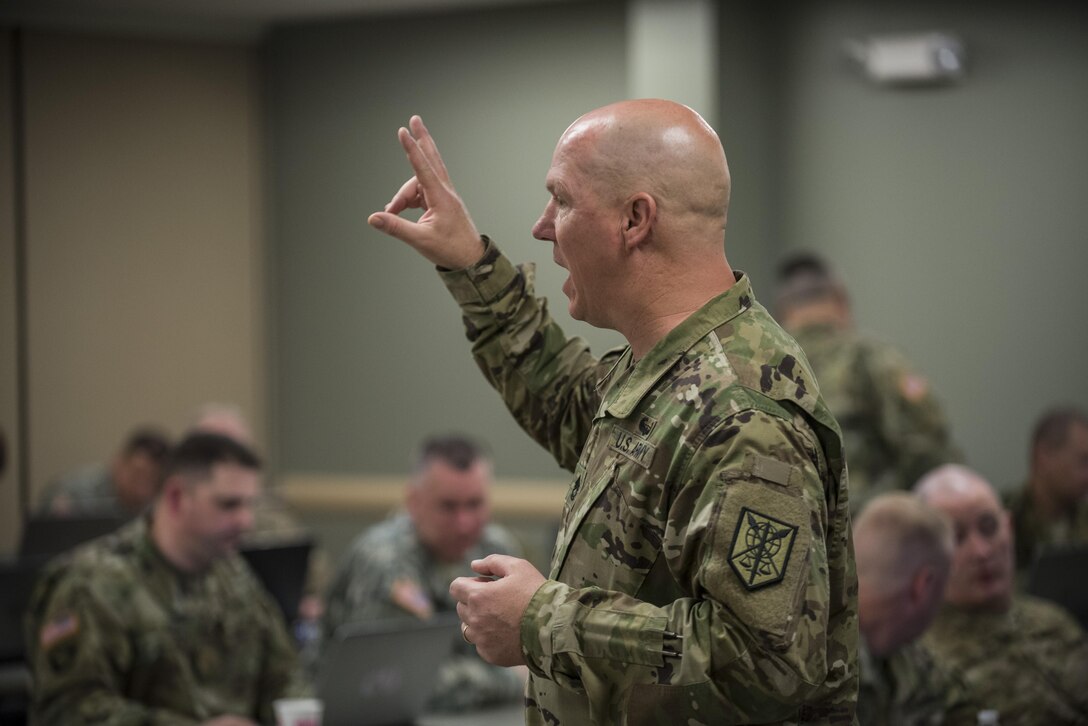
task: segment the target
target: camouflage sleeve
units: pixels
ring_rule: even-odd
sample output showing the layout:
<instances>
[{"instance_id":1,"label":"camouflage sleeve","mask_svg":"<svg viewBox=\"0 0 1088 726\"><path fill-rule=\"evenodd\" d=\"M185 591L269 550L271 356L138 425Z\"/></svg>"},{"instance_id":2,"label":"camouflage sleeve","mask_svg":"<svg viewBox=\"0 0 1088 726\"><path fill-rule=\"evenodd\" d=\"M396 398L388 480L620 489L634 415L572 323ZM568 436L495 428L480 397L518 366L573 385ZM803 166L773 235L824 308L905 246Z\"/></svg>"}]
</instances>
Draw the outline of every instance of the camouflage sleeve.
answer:
<instances>
[{"instance_id":1,"label":"camouflage sleeve","mask_svg":"<svg viewBox=\"0 0 1088 726\"><path fill-rule=\"evenodd\" d=\"M516 701L523 695L525 682L517 670L488 664L472 653L452 656L440 666L435 691L428 703L428 710L438 712L456 712L506 702Z\"/></svg>"},{"instance_id":2,"label":"camouflage sleeve","mask_svg":"<svg viewBox=\"0 0 1088 726\"><path fill-rule=\"evenodd\" d=\"M31 721L39 726L79 726L83 724L96 724L100 726L184 726L198 722L184 716L161 709L152 709L125 697L123 687L124 674L133 666L132 647L125 634L124 624L117 620L117 609L100 600L81 578L65 577L46 583L53 588L52 593L42 600L42 610L29 619L29 661L35 684Z\"/></svg>"},{"instance_id":3,"label":"camouflage sleeve","mask_svg":"<svg viewBox=\"0 0 1088 726\"><path fill-rule=\"evenodd\" d=\"M331 637L337 628L344 623L413 616L409 610L397 604L392 597L395 581L399 579L419 583L419 578L410 564L379 547L367 546L360 540L354 544L339 566L327 592L325 613L322 628L325 637Z\"/></svg>"},{"instance_id":4,"label":"camouflage sleeve","mask_svg":"<svg viewBox=\"0 0 1088 726\"><path fill-rule=\"evenodd\" d=\"M472 343L473 354L484 375L502 396L508 408L525 431L549 451L563 468L573 472L600 399L595 385L615 360L599 359L592 356L585 341L579 338L568 339L548 313L546 299L534 297L534 269L532 265L516 267L485 237L486 251L480 262L466 270L441 272L443 280L462 310L467 336Z\"/></svg>"},{"instance_id":5,"label":"camouflage sleeve","mask_svg":"<svg viewBox=\"0 0 1088 726\"><path fill-rule=\"evenodd\" d=\"M927 472L940 465L961 460L961 454L952 442L944 413L926 378L915 371L901 354L888 346L868 349L869 369L882 438L893 455L894 481L873 482L884 489L909 489ZM870 498L879 491L868 492Z\"/></svg>"},{"instance_id":6,"label":"camouflage sleeve","mask_svg":"<svg viewBox=\"0 0 1088 726\"><path fill-rule=\"evenodd\" d=\"M828 517L824 480L829 475L817 438L807 424L748 409L727 418L698 445L676 482L661 547L670 576L688 596L654 604L595 587L579 588L548 580L532 598L521 624L522 648L531 671L564 687L585 693L590 703L609 702L608 692L629 692L628 707L649 709L661 724L670 722L670 713L698 710L706 723L756 723L778 721L795 711L812 691L830 677L848 679L857 634L828 634L830 598L829 569L846 565L828 561ZM844 704L844 713L852 712L853 704Z\"/></svg>"},{"instance_id":7,"label":"camouflage sleeve","mask_svg":"<svg viewBox=\"0 0 1088 726\"><path fill-rule=\"evenodd\" d=\"M1034 669L1046 686L1043 690L1047 708L1054 714L1063 711L1083 717L1088 716L1088 691L1084 686L1088 681L1088 634L1068 611L1052 602L1032 596L1021 596L1016 611L1020 628L1024 636L1021 652L1014 656L1023 670ZM1083 723L1074 716L1067 723Z\"/></svg>"},{"instance_id":8,"label":"camouflage sleeve","mask_svg":"<svg viewBox=\"0 0 1088 726\"><path fill-rule=\"evenodd\" d=\"M889 658L889 667L894 688L895 703L888 704L890 710L877 714L872 722L860 719L861 724L888 722L898 717L898 722L906 724L940 724L944 726L976 726L978 712L983 708L974 698L959 674L944 667L920 641L914 641L903 646ZM859 717L861 712L859 697Z\"/></svg>"}]
</instances>

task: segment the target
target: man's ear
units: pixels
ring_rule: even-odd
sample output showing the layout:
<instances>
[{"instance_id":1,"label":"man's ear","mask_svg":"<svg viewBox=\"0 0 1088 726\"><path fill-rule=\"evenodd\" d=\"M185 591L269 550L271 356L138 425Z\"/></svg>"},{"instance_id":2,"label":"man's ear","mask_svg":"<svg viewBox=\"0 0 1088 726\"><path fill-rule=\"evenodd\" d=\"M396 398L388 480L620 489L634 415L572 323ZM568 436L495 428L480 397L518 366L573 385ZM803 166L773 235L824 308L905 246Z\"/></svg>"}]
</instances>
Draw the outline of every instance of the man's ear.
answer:
<instances>
[{"instance_id":1,"label":"man's ear","mask_svg":"<svg viewBox=\"0 0 1088 726\"><path fill-rule=\"evenodd\" d=\"M175 474L166 478L163 482L161 486L160 498L169 511L176 512L179 510L185 490L185 483L180 475Z\"/></svg>"},{"instance_id":2,"label":"man's ear","mask_svg":"<svg viewBox=\"0 0 1088 726\"><path fill-rule=\"evenodd\" d=\"M915 573L911 581L911 588L910 593L912 601L917 605L924 605L934 598L941 599L944 591L938 592L942 586L941 579L931 566L922 566Z\"/></svg>"},{"instance_id":3,"label":"man's ear","mask_svg":"<svg viewBox=\"0 0 1088 726\"><path fill-rule=\"evenodd\" d=\"M625 247L630 251L646 242L649 238L656 220L657 205L655 199L648 193L640 192L628 199L624 209L625 214L623 234Z\"/></svg>"}]
</instances>

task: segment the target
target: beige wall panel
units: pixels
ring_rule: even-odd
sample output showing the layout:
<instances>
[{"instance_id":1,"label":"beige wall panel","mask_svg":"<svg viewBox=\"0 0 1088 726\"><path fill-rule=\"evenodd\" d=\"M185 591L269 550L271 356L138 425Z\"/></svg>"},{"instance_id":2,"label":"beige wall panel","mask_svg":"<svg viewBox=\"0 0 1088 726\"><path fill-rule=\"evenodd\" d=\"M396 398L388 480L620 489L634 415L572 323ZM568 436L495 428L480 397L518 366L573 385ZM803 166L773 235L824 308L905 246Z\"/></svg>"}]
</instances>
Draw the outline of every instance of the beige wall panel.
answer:
<instances>
[{"instance_id":1,"label":"beige wall panel","mask_svg":"<svg viewBox=\"0 0 1088 726\"><path fill-rule=\"evenodd\" d=\"M7 464L5 472L0 477L0 555L13 550L18 532L19 514L17 425L18 397L16 305L16 255L14 215L14 182L15 174L13 140L13 113L11 75L13 33L7 30L0 30L0 428L4 433L7 443Z\"/></svg>"},{"instance_id":2,"label":"beige wall panel","mask_svg":"<svg viewBox=\"0 0 1088 726\"><path fill-rule=\"evenodd\" d=\"M264 425L262 262L260 251L260 131L257 59L252 49L200 44L31 33L26 37L30 475L36 495L48 479L84 462L106 459L133 425L151 421L178 433L200 402L228 399L240 405L262 432Z\"/></svg>"}]
</instances>

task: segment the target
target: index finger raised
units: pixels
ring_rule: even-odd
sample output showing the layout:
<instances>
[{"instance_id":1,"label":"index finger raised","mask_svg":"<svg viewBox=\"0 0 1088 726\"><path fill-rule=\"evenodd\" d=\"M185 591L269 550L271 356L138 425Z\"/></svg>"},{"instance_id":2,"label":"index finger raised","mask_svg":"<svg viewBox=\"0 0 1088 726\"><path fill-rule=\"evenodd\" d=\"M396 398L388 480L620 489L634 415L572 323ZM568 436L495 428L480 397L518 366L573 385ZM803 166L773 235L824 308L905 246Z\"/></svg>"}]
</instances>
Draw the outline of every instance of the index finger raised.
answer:
<instances>
[{"instance_id":1,"label":"index finger raised","mask_svg":"<svg viewBox=\"0 0 1088 726\"><path fill-rule=\"evenodd\" d=\"M433 139L420 116L416 115L409 120L409 129L432 166L437 176L445 181L449 182L449 175L443 159Z\"/></svg>"}]
</instances>

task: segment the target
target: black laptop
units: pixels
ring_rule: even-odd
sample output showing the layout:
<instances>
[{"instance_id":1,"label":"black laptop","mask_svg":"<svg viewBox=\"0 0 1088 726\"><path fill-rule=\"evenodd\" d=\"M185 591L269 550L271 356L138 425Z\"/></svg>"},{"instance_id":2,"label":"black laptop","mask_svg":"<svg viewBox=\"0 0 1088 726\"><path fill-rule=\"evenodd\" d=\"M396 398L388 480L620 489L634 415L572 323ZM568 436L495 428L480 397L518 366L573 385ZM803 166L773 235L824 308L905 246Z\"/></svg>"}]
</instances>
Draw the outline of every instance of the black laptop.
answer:
<instances>
[{"instance_id":1,"label":"black laptop","mask_svg":"<svg viewBox=\"0 0 1088 726\"><path fill-rule=\"evenodd\" d=\"M0 560L0 663L7 663L23 661L25 654L25 645L23 631L23 618L39 572L44 562L44 558L29 558L31 559Z\"/></svg>"},{"instance_id":2,"label":"black laptop","mask_svg":"<svg viewBox=\"0 0 1088 726\"><path fill-rule=\"evenodd\" d=\"M291 624L297 619L299 606L307 578L310 552L314 542L308 538L268 546L243 548L240 553L279 606L287 623Z\"/></svg>"},{"instance_id":3,"label":"black laptop","mask_svg":"<svg viewBox=\"0 0 1088 726\"><path fill-rule=\"evenodd\" d=\"M131 519L113 516L82 517L31 516L25 520L18 552L21 557L51 557L67 551L78 545L114 531Z\"/></svg>"},{"instance_id":4,"label":"black laptop","mask_svg":"<svg viewBox=\"0 0 1088 726\"><path fill-rule=\"evenodd\" d=\"M1027 593L1053 601L1066 609L1079 621L1082 626L1088 629L1088 545L1078 545L1045 550L1037 556L1029 571Z\"/></svg>"}]
</instances>

